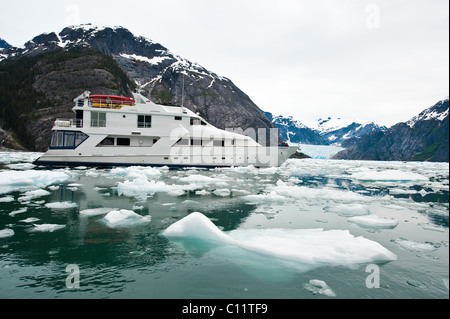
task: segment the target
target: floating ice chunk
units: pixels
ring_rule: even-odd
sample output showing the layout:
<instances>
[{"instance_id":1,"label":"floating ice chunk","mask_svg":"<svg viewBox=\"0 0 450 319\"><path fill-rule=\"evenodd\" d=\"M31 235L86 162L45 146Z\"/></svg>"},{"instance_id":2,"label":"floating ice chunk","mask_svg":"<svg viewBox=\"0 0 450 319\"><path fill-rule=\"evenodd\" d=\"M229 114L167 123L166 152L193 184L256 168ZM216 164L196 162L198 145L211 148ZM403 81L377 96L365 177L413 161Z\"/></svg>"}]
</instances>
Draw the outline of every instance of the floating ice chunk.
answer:
<instances>
[{"instance_id":1,"label":"floating ice chunk","mask_svg":"<svg viewBox=\"0 0 450 319\"><path fill-rule=\"evenodd\" d=\"M324 207L324 211L329 212L336 213L341 216L356 216L369 215L370 211L367 206L360 204L339 204L335 206L328 206Z\"/></svg>"},{"instance_id":2,"label":"floating ice chunk","mask_svg":"<svg viewBox=\"0 0 450 319\"><path fill-rule=\"evenodd\" d=\"M123 209L119 210L114 210L108 213L103 219L106 222L107 226L112 228L117 227L126 227L138 224L150 222L152 216L142 216L130 210Z\"/></svg>"},{"instance_id":3,"label":"floating ice chunk","mask_svg":"<svg viewBox=\"0 0 450 319\"><path fill-rule=\"evenodd\" d=\"M117 190L118 194L127 196L140 197L147 194L153 195L157 192L165 192L172 196L182 196L185 192L181 185L167 185L165 182L161 181L148 180L147 177L142 177L142 176L132 181L128 180L118 183Z\"/></svg>"},{"instance_id":4,"label":"floating ice chunk","mask_svg":"<svg viewBox=\"0 0 450 319\"><path fill-rule=\"evenodd\" d=\"M157 169L158 168L148 167L133 166L124 168L120 167L111 169L110 173L113 175L127 177L125 178L131 179L135 179L144 176L154 178L159 178L162 174L161 170Z\"/></svg>"},{"instance_id":5,"label":"floating ice chunk","mask_svg":"<svg viewBox=\"0 0 450 319\"><path fill-rule=\"evenodd\" d=\"M36 166L34 164L30 163L18 163L14 164L10 164L6 166L9 168L15 170L27 170L32 169Z\"/></svg>"},{"instance_id":6,"label":"floating ice chunk","mask_svg":"<svg viewBox=\"0 0 450 319\"><path fill-rule=\"evenodd\" d=\"M420 174L398 170L391 170L387 170L377 171L366 171L353 173L350 177L354 179L366 181L426 181L430 180L427 177Z\"/></svg>"},{"instance_id":7,"label":"floating ice chunk","mask_svg":"<svg viewBox=\"0 0 450 319\"><path fill-rule=\"evenodd\" d=\"M112 208L100 207L102 208L85 209L80 211L79 214L82 216L95 216L100 215L107 214L112 211L117 210L117 208Z\"/></svg>"},{"instance_id":8,"label":"floating ice chunk","mask_svg":"<svg viewBox=\"0 0 450 319\"><path fill-rule=\"evenodd\" d=\"M62 229L66 227L66 225L56 224L34 224L34 227L29 230L31 232L52 232L56 230Z\"/></svg>"},{"instance_id":9,"label":"floating ice chunk","mask_svg":"<svg viewBox=\"0 0 450 319\"><path fill-rule=\"evenodd\" d=\"M337 265L349 265L359 263L396 260L397 256L376 242L372 241L360 236L356 237L352 235L346 230L300 229L240 229L232 231L226 234L221 231L203 214L195 212L169 226L162 234L167 237L190 238L195 238L231 244L250 251L276 258L281 261L285 261L292 265L300 264L315 267L328 264Z\"/></svg>"},{"instance_id":10,"label":"floating ice chunk","mask_svg":"<svg viewBox=\"0 0 450 319\"><path fill-rule=\"evenodd\" d=\"M11 229L2 229L4 230L0 230L0 238L4 238L13 236L15 234L13 230Z\"/></svg>"},{"instance_id":11,"label":"floating ice chunk","mask_svg":"<svg viewBox=\"0 0 450 319\"><path fill-rule=\"evenodd\" d=\"M436 246L430 243L424 243L413 241L408 240L401 238L397 238L399 239L390 240L399 246L400 247L410 251L432 251L437 249Z\"/></svg>"},{"instance_id":12,"label":"floating ice chunk","mask_svg":"<svg viewBox=\"0 0 450 319\"><path fill-rule=\"evenodd\" d=\"M67 201L65 202L54 202L45 204L45 207L56 210L64 210L73 208L78 206L78 204L73 202Z\"/></svg>"},{"instance_id":13,"label":"floating ice chunk","mask_svg":"<svg viewBox=\"0 0 450 319\"><path fill-rule=\"evenodd\" d=\"M367 201L371 199L366 196L350 191L346 191L340 190L333 188L312 188L303 186L291 185L287 185L284 181L279 180L276 186L272 186L268 187L267 192L274 192L280 195L294 199L303 199L312 200L316 201L317 199L339 201Z\"/></svg>"},{"instance_id":14,"label":"floating ice chunk","mask_svg":"<svg viewBox=\"0 0 450 319\"><path fill-rule=\"evenodd\" d=\"M0 198L0 202L10 202L14 201L14 197L10 195L7 196L1 197Z\"/></svg>"},{"instance_id":15,"label":"floating ice chunk","mask_svg":"<svg viewBox=\"0 0 450 319\"><path fill-rule=\"evenodd\" d=\"M223 197L230 196L231 192L228 188L220 188L222 189L217 189L213 191L213 193L214 195Z\"/></svg>"},{"instance_id":16,"label":"floating ice chunk","mask_svg":"<svg viewBox=\"0 0 450 319\"><path fill-rule=\"evenodd\" d=\"M6 171L0 172L0 194L6 193L26 187L45 187L49 185L67 180L70 176L66 172L56 171L34 170L25 170L23 171Z\"/></svg>"},{"instance_id":17,"label":"floating ice chunk","mask_svg":"<svg viewBox=\"0 0 450 319\"><path fill-rule=\"evenodd\" d=\"M22 207L24 208L21 208L17 210L13 211L9 213L9 216L14 216L21 213L25 213L27 211L27 207Z\"/></svg>"},{"instance_id":18,"label":"floating ice chunk","mask_svg":"<svg viewBox=\"0 0 450 319\"><path fill-rule=\"evenodd\" d=\"M310 283L303 285L306 289L314 294L320 294L331 297L335 297L336 295L332 289L327 285L325 281L314 279L313 279L308 282Z\"/></svg>"},{"instance_id":19,"label":"floating ice chunk","mask_svg":"<svg viewBox=\"0 0 450 319\"><path fill-rule=\"evenodd\" d=\"M397 226L399 222L398 220L394 218L390 218L382 217L375 215L369 215L365 216L356 216L348 218L347 221L358 224L358 225L362 226L380 228L393 228Z\"/></svg>"},{"instance_id":20,"label":"floating ice chunk","mask_svg":"<svg viewBox=\"0 0 450 319\"><path fill-rule=\"evenodd\" d=\"M422 227L425 231L426 230L441 232L445 232L446 227L443 226L433 225L429 223L419 223L418 225Z\"/></svg>"},{"instance_id":21,"label":"floating ice chunk","mask_svg":"<svg viewBox=\"0 0 450 319\"><path fill-rule=\"evenodd\" d=\"M269 202L282 203L287 202L292 200L284 196L280 195L273 191L268 194L263 194L247 195L242 197L244 200L255 203L262 202Z\"/></svg>"},{"instance_id":22,"label":"floating ice chunk","mask_svg":"<svg viewBox=\"0 0 450 319\"><path fill-rule=\"evenodd\" d=\"M28 201L32 199L40 197L49 195L51 194L50 192L43 189L37 189L39 190L28 191L24 193L24 196L19 197L18 200L21 201Z\"/></svg>"},{"instance_id":23,"label":"floating ice chunk","mask_svg":"<svg viewBox=\"0 0 450 319\"><path fill-rule=\"evenodd\" d=\"M204 215L198 212L194 212L171 225L162 233L164 236L169 237L197 238L201 239L212 240L222 242L230 242L233 240L217 228L211 220Z\"/></svg>"},{"instance_id":24,"label":"floating ice chunk","mask_svg":"<svg viewBox=\"0 0 450 319\"><path fill-rule=\"evenodd\" d=\"M201 195L199 196L208 195L211 193L209 191L202 189L203 190L199 190L194 193L197 195Z\"/></svg>"},{"instance_id":25,"label":"floating ice chunk","mask_svg":"<svg viewBox=\"0 0 450 319\"><path fill-rule=\"evenodd\" d=\"M31 223L41 220L38 218L34 217L30 217L22 220L19 221L22 222L27 223Z\"/></svg>"}]
</instances>

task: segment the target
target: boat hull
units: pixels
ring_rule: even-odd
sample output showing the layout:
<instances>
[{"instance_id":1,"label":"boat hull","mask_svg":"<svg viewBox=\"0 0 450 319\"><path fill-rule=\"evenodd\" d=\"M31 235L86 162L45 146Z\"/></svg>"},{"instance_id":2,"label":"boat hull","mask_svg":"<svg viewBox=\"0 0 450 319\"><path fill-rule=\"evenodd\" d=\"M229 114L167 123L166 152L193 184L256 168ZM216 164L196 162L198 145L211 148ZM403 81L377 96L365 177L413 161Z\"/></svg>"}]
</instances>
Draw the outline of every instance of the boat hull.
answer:
<instances>
[{"instance_id":1,"label":"boat hull","mask_svg":"<svg viewBox=\"0 0 450 319\"><path fill-rule=\"evenodd\" d=\"M37 165L62 166L131 166L135 165L144 166L192 167L220 167L243 166L252 165L256 167L276 167L282 165L290 156L296 152L298 147L261 147L243 150L238 148L228 149L226 153L220 153L216 152L212 149L201 148L197 149L193 148L182 148L167 154L104 154L86 155L79 153L60 150L50 150L40 157L33 163Z\"/></svg>"}]
</instances>

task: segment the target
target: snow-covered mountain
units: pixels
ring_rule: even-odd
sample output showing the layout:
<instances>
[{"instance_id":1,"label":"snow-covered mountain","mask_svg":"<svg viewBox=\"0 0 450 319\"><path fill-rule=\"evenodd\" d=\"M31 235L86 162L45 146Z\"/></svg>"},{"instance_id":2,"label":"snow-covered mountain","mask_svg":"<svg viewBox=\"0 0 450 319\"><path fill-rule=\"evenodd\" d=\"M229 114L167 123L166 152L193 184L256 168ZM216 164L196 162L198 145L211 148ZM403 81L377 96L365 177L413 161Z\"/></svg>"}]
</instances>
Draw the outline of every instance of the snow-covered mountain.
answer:
<instances>
[{"instance_id":1,"label":"snow-covered mountain","mask_svg":"<svg viewBox=\"0 0 450 319\"><path fill-rule=\"evenodd\" d=\"M58 116L69 114L73 98L86 90L99 94L130 95L139 84L144 95L154 102L181 105L199 114L212 124L220 128L238 128L244 131L249 128L264 128L269 129L275 127L252 100L229 79L206 69L199 64L183 58L173 53L162 45L142 36L136 36L125 28L118 26L99 26L86 24L77 26L66 27L59 32L51 32L38 35L20 47L8 47L0 51L0 68L4 65L18 80L14 84L25 83L28 87L16 87L12 93L10 86L0 87L0 92L4 91L5 96L14 95L19 90L36 95L35 103L30 99L23 111L10 105L2 106L14 115L14 119L8 118L3 119L7 128L14 130L20 124L21 140L28 140L28 145L35 145L36 150L45 150L49 142L49 132L37 132L40 128L49 126L47 122L51 121L58 107L61 111ZM46 123L41 123L35 108L46 106ZM19 119L20 111L23 117L30 116L28 123ZM22 81L19 74L26 75L27 82Z\"/></svg>"},{"instance_id":2,"label":"snow-covered mountain","mask_svg":"<svg viewBox=\"0 0 450 319\"><path fill-rule=\"evenodd\" d=\"M279 115L275 116L269 112L265 112L266 116L277 126L280 132L281 138L289 142L316 145L333 145L340 146L342 143L351 139L356 139L373 131L382 131L386 130L386 126L381 126L371 122L356 120L352 119L334 118L329 117L325 119L320 118L308 125L306 125L290 116Z\"/></svg>"},{"instance_id":3,"label":"snow-covered mountain","mask_svg":"<svg viewBox=\"0 0 450 319\"><path fill-rule=\"evenodd\" d=\"M0 50L6 48L10 47L11 45L4 40L5 39L0 38Z\"/></svg>"},{"instance_id":4,"label":"snow-covered mountain","mask_svg":"<svg viewBox=\"0 0 450 319\"><path fill-rule=\"evenodd\" d=\"M426 109L406 122L398 123L383 132L373 132L362 137L356 144L351 146L335 155L337 159L383 160L420 161L430 161L449 162L449 99L447 98L438 102L434 105Z\"/></svg>"}]
</instances>

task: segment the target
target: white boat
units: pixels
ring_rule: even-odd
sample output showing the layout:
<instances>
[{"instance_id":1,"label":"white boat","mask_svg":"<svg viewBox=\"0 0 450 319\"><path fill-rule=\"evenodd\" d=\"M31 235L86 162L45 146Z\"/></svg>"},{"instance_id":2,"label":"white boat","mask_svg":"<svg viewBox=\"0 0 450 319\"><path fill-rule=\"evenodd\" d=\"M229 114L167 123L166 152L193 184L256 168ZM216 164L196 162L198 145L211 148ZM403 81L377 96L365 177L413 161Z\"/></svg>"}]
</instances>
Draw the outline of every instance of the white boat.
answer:
<instances>
[{"instance_id":1,"label":"white boat","mask_svg":"<svg viewBox=\"0 0 450 319\"><path fill-rule=\"evenodd\" d=\"M57 119L54 123L49 149L33 163L37 165L103 166L144 165L156 166L201 167L253 166L258 167L280 166L290 156L297 151L298 147L284 145L264 146L242 130L219 129L210 124L197 114L184 107L162 105L153 103L139 93L133 93L134 99L120 96L100 95L92 95L87 91L74 99L75 105L72 110L77 114L74 119ZM275 140L279 141L277 131Z\"/></svg>"}]
</instances>

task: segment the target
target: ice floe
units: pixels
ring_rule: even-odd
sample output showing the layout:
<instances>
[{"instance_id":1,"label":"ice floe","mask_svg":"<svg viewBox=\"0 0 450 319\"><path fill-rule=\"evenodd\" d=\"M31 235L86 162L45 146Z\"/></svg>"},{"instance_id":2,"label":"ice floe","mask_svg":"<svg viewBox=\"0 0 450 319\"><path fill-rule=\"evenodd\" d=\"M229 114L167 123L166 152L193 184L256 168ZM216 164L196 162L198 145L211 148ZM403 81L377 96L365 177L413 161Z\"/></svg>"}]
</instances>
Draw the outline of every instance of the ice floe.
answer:
<instances>
[{"instance_id":1,"label":"ice floe","mask_svg":"<svg viewBox=\"0 0 450 319\"><path fill-rule=\"evenodd\" d=\"M0 202L10 202L14 201L14 197L10 195L6 195L8 196L0 197Z\"/></svg>"},{"instance_id":2,"label":"ice floe","mask_svg":"<svg viewBox=\"0 0 450 319\"><path fill-rule=\"evenodd\" d=\"M337 213L338 215L343 216L349 217L350 216L359 216L366 215L370 214L370 211L366 205L354 203L355 204L339 204L332 206L327 206L323 208L327 212Z\"/></svg>"},{"instance_id":3,"label":"ice floe","mask_svg":"<svg viewBox=\"0 0 450 319\"><path fill-rule=\"evenodd\" d=\"M55 210L65 210L74 208L78 206L78 204L73 202L67 201L63 202L57 202L47 203L46 202L45 207Z\"/></svg>"},{"instance_id":4,"label":"ice floe","mask_svg":"<svg viewBox=\"0 0 450 319\"><path fill-rule=\"evenodd\" d=\"M82 210L79 212L80 216L95 216L107 214L112 211L117 210L117 208L113 208L101 207L100 208L96 208L86 209Z\"/></svg>"},{"instance_id":5,"label":"ice floe","mask_svg":"<svg viewBox=\"0 0 450 319\"><path fill-rule=\"evenodd\" d=\"M67 180L70 176L68 173L59 171L30 170L25 170L23 171L4 171L0 172L0 194L8 193L16 190L20 190L25 188L36 187L45 187L52 184L62 182Z\"/></svg>"},{"instance_id":6,"label":"ice floe","mask_svg":"<svg viewBox=\"0 0 450 319\"><path fill-rule=\"evenodd\" d=\"M114 210L110 212L104 217L103 216L103 220L107 225L107 226L112 228L119 227L125 227L132 226L138 224L147 223L151 221L151 216L147 215L148 216L142 216L138 214L133 211L124 209Z\"/></svg>"},{"instance_id":7,"label":"ice floe","mask_svg":"<svg viewBox=\"0 0 450 319\"><path fill-rule=\"evenodd\" d=\"M28 208L27 207L23 207L17 210L13 211L12 210L9 214L9 216L14 216L18 214L24 213L26 212Z\"/></svg>"},{"instance_id":8,"label":"ice floe","mask_svg":"<svg viewBox=\"0 0 450 319\"><path fill-rule=\"evenodd\" d=\"M409 240L402 238L398 238L396 239L390 240L400 247L407 250L412 251L418 252L429 251L433 251L437 249L437 248L434 244L425 242L426 243Z\"/></svg>"},{"instance_id":9,"label":"ice floe","mask_svg":"<svg viewBox=\"0 0 450 319\"><path fill-rule=\"evenodd\" d=\"M145 199L147 195L152 195L158 192L164 192L170 195L175 196L182 196L185 192L182 185L169 185L162 181L147 180L147 177L141 176L133 180L126 180L123 182L118 182L117 191L119 195L123 195L131 197L137 197L143 199Z\"/></svg>"},{"instance_id":10,"label":"ice floe","mask_svg":"<svg viewBox=\"0 0 450 319\"><path fill-rule=\"evenodd\" d=\"M162 234L169 238L192 238L229 244L253 252L271 257L281 261L286 261L315 267L323 265L349 265L369 262L397 260L397 256L378 243L360 236L356 237L352 235L346 230L301 229L238 229L225 233L218 229L211 220L199 212L194 212L169 226Z\"/></svg>"},{"instance_id":11,"label":"ice floe","mask_svg":"<svg viewBox=\"0 0 450 319\"><path fill-rule=\"evenodd\" d=\"M0 230L0 238L5 238L13 236L15 234L14 230L10 229L4 229Z\"/></svg>"},{"instance_id":12,"label":"ice floe","mask_svg":"<svg viewBox=\"0 0 450 319\"><path fill-rule=\"evenodd\" d=\"M407 172L399 170L391 170L387 170L379 171L368 171L353 173L350 177L355 179L367 181L426 181L430 180L427 177L417 173L411 172Z\"/></svg>"},{"instance_id":13,"label":"ice floe","mask_svg":"<svg viewBox=\"0 0 450 319\"><path fill-rule=\"evenodd\" d=\"M369 215L365 216L356 216L348 218L347 221L357 224L364 227L386 228L393 228L397 226L399 222L397 219L393 218L382 217L375 215Z\"/></svg>"},{"instance_id":14,"label":"ice floe","mask_svg":"<svg viewBox=\"0 0 450 319\"><path fill-rule=\"evenodd\" d=\"M51 232L62 229L66 227L66 225L58 224L34 224L32 225L35 226L28 230L31 232Z\"/></svg>"},{"instance_id":15,"label":"ice floe","mask_svg":"<svg viewBox=\"0 0 450 319\"><path fill-rule=\"evenodd\" d=\"M51 194L50 192L43 189L38 189L36 190L28 191L23 194L23 196L19 197L18 200L21 201L28 201L32 199L38 198L44 196L50 195Z\"/></svg>"}]
</instances>

